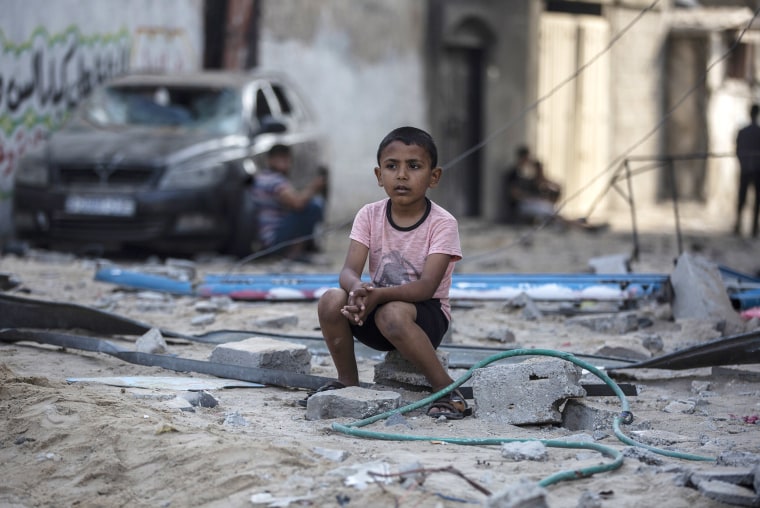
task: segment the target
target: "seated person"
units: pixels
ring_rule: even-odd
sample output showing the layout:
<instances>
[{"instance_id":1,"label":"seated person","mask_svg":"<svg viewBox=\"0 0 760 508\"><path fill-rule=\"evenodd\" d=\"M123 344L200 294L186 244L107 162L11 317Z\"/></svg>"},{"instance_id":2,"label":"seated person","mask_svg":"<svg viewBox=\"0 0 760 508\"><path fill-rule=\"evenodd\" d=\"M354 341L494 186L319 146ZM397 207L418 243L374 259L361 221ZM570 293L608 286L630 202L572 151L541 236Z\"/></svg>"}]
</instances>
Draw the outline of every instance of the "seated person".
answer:
<instances>
[{"instance_id":1,"label":"seated person","mask_svg":"<svg viewBox=\"0 0 760 508\"><path fill-rule=\"evenodd\" d=\"M546 177L543 170L543 165L538 161L532 158L527 147L519 147L517 154L517 160L507 173L505 179L505 187L508 217L509 222L533 222L546 219L555 214L555 205L561 195L560 186Z\"/></svg>"},{"instance_id":2,"label":"seated person","mask_svg":"<svg viewBox=\"0 0 760 508\"><path fill-rule=\"evenodd\" d=\"M292 163L292 156L289 146L278 144L270 149L267 156L267 167L256 173L253 190L254 199L257 205L259 234L263 249L277 249L273 251L295 261L306 261L305 253L311 242L315 226L323 219L324 199L323 193L326 188L327 176L323 171L318 175L302 190L296 190L288 178Z\"/></svg>"}]
</instances>

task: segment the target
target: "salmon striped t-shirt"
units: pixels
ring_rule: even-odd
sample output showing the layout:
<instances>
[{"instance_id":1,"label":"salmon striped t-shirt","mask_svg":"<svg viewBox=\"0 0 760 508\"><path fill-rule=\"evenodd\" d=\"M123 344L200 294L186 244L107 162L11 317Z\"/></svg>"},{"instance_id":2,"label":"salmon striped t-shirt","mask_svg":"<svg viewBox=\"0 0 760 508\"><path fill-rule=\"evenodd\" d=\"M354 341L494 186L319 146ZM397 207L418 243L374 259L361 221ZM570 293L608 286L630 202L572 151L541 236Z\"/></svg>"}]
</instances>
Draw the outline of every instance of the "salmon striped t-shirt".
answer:
<instances>
[{"instance_id":1,"label":"salmon striped t-shirt","mask_svg":"<svg viewBox=\"0 0 760 508\"><path fill-rule=\"evenodd\" d=\"M431 254L446 254L452 257L447 269L433 297L440 300L442 310L450 322L451 317L449 294L455 262L462 259L462 255L457 220L447 211L427 198L427 211L416 225L408 227L400 227L394 224L391 218L391 202L389 198L363 206L359 211L354 220L350 238L368 247L369 251L369 273L373 283L377 287L395 286L418 280L421 275L427 256Z\"/></svg>"}]
</instances>

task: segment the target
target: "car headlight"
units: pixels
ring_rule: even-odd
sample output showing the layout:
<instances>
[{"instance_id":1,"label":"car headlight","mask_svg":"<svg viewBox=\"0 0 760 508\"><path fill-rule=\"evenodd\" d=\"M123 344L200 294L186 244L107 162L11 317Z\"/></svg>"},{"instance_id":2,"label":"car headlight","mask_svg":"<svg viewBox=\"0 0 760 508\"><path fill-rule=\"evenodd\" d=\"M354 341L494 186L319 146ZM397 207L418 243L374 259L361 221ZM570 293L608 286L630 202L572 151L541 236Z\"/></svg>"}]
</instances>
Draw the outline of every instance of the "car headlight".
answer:
<instances>
[{"instance_id":1,"label":"car headlight","mask_svg":"<svg viewBox=\"0 0 760 508\"><path fill-rule=\"evenodd\" d=\"M41 187L48 185L49 181L49 173L47 165L44 159L34 158L22 158L16 170L15 181L19 184Z\"/></svg>"},{"instance_id":2,"label":"car headlight","mask_svg":"<svg viewBox=\"0 0 760 508\"><path fill-rule=\"evenodd\" d=\"M191 163L179 164L169 166L161 181L159 188L166 190L171 189L178 189L201 188L212 186L220 182L225 178L226 172L226 166L222 163L214 163L195 162Z\"/></svg>"}]
</instances>

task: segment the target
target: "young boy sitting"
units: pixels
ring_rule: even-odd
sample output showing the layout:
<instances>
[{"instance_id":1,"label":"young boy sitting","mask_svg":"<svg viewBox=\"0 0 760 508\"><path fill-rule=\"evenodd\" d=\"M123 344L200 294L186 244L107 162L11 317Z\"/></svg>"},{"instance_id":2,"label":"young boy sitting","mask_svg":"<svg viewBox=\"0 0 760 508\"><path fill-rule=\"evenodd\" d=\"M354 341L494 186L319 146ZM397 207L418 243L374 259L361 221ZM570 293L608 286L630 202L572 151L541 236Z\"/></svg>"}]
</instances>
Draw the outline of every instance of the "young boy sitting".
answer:
<instances>
[{"instance_id":1,"label":"young boy sitting","mask_svg":"<svg viewBox=\"0 0 760 508\"><path fill-rule=\"evenodd\" d=\"M378 166L374 170L378 185L384 189L389 198L363 206L354 219L347 256L339 278L340 288L330 289L319 299L318 314L322 332L338 373L338 379L317 390L322 391L360 385L353 338L377 350L384 351L397 350L423 372L435 393L454 382L438 359L435 352L448 328L451 316L448 296L455 262L462 258L457 221L452 215L426 197L426 190L438 184L443 170L437 166L437 148L429 133L413 127L401 127L390 132L380 143L377 154ZM436 418L460 419L472 412L461 393L455 390L432 403L427 414ZM368 258L372 283L362 282L361 275Z\"/></svg>"}]
</instances>

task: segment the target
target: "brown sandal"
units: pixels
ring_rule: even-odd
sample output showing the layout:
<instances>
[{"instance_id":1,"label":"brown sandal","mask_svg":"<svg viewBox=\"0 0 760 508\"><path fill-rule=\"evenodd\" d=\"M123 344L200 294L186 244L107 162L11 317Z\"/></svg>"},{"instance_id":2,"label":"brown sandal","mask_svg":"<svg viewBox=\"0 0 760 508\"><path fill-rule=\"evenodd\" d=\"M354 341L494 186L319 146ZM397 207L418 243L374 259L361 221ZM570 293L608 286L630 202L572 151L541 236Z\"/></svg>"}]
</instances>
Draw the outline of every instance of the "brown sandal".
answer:
<instances>
[{"instance_id":1,"label":"brown sandal","mask_svg":"<svg viewBox=\"0 0 760 508\"><path fill-rule=\"evenodd\" d=\"M472 410L468 405L464 397L459 390L456 389L451 392L443 396L432 403L428 409L427 415L434 418L444 417L451 420L459 420L472 414ZM433 409L437 410L431 413Z\"/></svg>"}]
</instances>

